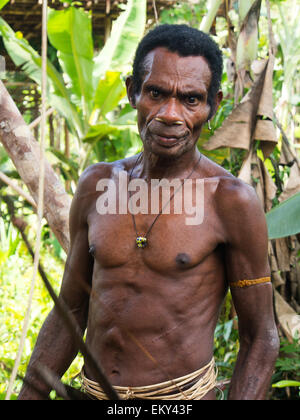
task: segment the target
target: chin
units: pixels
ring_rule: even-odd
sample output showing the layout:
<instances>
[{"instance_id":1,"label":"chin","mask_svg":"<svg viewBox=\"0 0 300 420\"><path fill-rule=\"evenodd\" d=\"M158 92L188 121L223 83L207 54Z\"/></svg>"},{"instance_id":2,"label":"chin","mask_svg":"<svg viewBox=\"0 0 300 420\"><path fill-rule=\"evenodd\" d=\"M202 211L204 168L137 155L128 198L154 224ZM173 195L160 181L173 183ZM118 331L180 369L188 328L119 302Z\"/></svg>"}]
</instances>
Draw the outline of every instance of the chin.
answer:
<instances>
[{"instance_id":1,"label":"chin","mask_svg":"<svg viewBox=\"0 0 300 420\"><path fill-rule=\"evenodd\" d=\"M171 147L164 147L157 145L153 145L146 151L148 151L155 156L159 158L162 158L168 160L174 160L178 159L190 150L192 149L192 148L185 144L178 144L178 145Z\"/></svg>"}]
</instances>

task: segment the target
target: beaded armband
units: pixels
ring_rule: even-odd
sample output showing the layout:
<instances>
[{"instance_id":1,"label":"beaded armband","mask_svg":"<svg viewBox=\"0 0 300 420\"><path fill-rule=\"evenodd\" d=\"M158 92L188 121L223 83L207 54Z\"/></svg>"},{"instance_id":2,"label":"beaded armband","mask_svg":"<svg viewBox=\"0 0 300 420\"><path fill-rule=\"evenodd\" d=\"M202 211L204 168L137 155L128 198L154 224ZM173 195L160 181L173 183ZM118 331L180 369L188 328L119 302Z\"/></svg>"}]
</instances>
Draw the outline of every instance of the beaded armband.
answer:
<instances>
[{"instance_id":1,"label":"beaded armband","mask_svg":"<svg viewBox=\"0 0 300 420\"><path fill-rule=\"evenodd\" d=\"M271 282L271 278L269 277L263 277L263 278L248 280L241 280L234 282L230 283L230 287L235 288L242 288L254 285Z\"/></svg>"}]
</instances>

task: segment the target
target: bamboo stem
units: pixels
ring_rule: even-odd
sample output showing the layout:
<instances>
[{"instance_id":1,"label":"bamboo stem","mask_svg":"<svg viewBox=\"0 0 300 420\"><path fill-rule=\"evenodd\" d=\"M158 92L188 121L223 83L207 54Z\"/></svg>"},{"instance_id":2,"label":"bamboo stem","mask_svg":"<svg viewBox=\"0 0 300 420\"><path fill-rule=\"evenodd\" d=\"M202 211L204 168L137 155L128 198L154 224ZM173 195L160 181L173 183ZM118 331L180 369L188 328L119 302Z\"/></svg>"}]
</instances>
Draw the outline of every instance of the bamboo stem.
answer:
<instances>
[{"instance_id":1,"label":"bamboo stem","mask_svg":"<svg viewBox=\"0 0 300 420\"><path fill-rule=\"evenodd\" d=\"M216 17L218 11L223 1L224 0L209 0L208 3L208 12L201 22L200 26L200 30L208 34L214 21Z\"/></svg>"}]
</instances>

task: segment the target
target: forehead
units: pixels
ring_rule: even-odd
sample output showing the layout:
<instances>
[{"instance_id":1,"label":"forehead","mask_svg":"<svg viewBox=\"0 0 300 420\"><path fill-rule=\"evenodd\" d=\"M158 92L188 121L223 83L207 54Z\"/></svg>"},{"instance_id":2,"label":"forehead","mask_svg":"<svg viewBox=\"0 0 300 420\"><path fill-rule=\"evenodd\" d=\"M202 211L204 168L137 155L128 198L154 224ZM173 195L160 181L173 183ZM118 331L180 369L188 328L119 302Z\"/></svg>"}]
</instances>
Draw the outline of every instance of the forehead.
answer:
<instances>
[{"instance_id":1,"label":"forehead","mask_svg":"<svg viewBox=\"0 0 300 420\"><path fill-rule=\"evenodd\" d=\"M165 48L156 48L147 55L144 62L145 75L144 78L144 83L150 83L158 80L165 83L178 83L178 82L190 85L193 87L200 85L208 90L210 85L212 75L207 60L201 56L192 56L182 57L175 53L170 51Z\"/></svg>"}]
</instances>

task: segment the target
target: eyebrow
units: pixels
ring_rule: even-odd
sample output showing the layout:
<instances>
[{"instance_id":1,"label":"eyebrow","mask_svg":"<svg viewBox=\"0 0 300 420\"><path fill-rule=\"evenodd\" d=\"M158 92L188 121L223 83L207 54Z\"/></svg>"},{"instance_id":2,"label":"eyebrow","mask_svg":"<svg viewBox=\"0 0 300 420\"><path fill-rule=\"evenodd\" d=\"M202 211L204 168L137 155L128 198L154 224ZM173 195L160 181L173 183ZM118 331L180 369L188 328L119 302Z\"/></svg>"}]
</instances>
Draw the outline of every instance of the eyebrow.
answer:
<instances>
[{"instance_id":1,"label":"eyebrow","mask_svg":"<svg viewBox=\"0 0 300 420\"><path fill-rule=\"evenodd\" d=\"M186 90L180 91L178 92L178 96L184 98L193 96L198 98L200 97L207 96L208 93L207 90L199 88L200 89ZM169 95L173 92L172 91L171 89L167 89L157 84L151 84L147 85L146 83L145 90L148 92L152 90L157 90L163 94L165 95Z\"/></svg>"}]
</instances>

